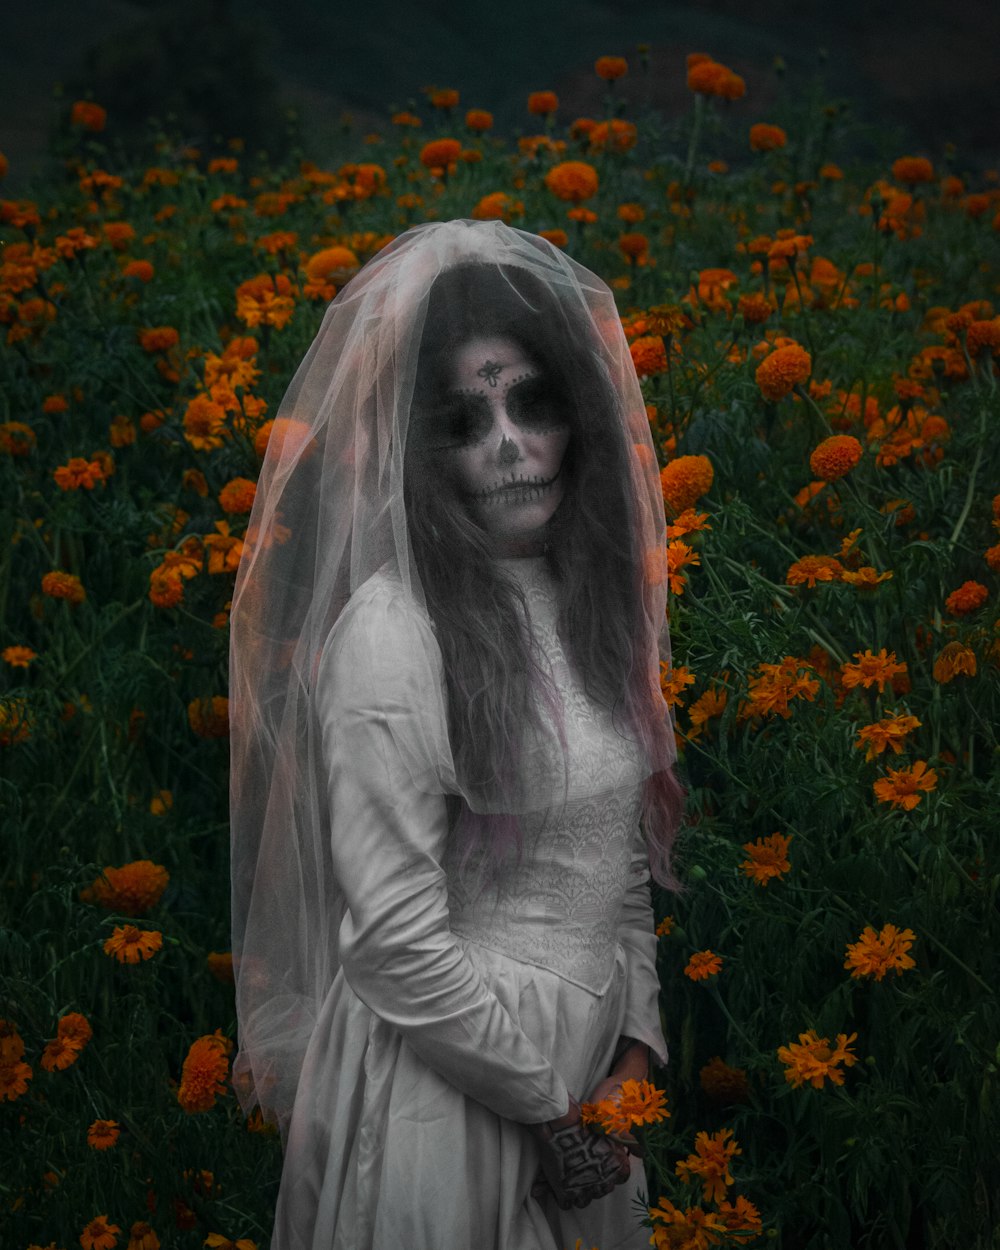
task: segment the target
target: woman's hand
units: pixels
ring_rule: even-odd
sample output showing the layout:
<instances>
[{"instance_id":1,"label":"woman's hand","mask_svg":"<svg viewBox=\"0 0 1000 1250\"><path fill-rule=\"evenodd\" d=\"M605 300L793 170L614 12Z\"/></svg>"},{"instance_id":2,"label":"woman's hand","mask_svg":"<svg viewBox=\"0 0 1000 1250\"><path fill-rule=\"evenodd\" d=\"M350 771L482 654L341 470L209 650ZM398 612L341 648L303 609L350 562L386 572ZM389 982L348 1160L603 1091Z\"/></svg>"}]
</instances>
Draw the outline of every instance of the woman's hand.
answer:
<instances>
[{"instance_id":1,"label":"woman's hand","mask_svg":"<svg viewBox=\"0 0 1000 1250\"><path fill-rule=\"evenodd\" d=\"M593 1132L582 1123L579 1104L571 1098L568 1112L560 1118L532 1127L538 1143L541 1171L560 1209L582 1208L595 1199L604 1196L629 1179L630 1169L627 1152L622 1145L610 1138Z\"/></svg>"}]
</instances>

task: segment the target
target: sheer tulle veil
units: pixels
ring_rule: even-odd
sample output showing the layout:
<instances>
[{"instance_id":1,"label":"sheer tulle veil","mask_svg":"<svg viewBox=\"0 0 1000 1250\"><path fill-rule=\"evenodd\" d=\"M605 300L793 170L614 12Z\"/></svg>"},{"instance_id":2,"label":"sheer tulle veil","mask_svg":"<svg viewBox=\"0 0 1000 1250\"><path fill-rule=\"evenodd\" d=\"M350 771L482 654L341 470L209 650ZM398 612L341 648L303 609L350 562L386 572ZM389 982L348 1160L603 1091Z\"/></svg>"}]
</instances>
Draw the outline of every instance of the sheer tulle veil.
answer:
<instances>
[{"instance_id":1,"label":"sheer tulle veil","mask_svg":"<svg viewBox=\"0 0 1000 1250\"><path fill-rule=\"evenodd\" d=\"M612 294L603 282L544 239L494 222L459 221L413 227L388 245L336 296L279 409L262 469L232 604L230 670L233 949L240 1037L233 1082L245 1110L257 1105L284 1129L291 1111L303 1056L319 1010L338 970L337 937L344 910L330 869L329 840L338 836L327 811L319 736L310 704L320 653L352 593L388 562L417 606L426 602L408 531L403 480L408 431L429 300L437 278L459 265L492 267L518 290L517 274L545 290L616 395L615 416L631 449L628 462L631 521L643 560L641 616L649 639L646 680L657 687L659 660L669 658L666 622L667 560L662 496L646 412ZM461 783L448 739L445 690L438 679L430 706L414 709L413 734L398 745L419 789L461 796L473 812L496 812L496 797ZM431 630L413 640L430 673L440 674L442 661ZM671 763L662 748L648 766L652 775ZM539 311L522 294L526 324Z\"/></svg>"}]
</instances>

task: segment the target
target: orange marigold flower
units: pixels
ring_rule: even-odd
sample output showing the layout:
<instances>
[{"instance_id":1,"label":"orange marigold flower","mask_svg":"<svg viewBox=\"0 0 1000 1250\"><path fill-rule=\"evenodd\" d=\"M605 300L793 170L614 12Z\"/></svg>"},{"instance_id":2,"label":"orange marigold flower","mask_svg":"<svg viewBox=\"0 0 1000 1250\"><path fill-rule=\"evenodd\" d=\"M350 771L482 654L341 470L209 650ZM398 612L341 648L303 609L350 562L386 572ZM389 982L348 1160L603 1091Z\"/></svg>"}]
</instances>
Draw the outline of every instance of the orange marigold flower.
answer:
<instances>
[{"instance_id":1,"label":"orange marigold flower","mask_svg":"<svg viewBox=\"0 0 1000 1250\"><path fill-rule=\"evenodd\" d=\"M645 234L638 232L628 232L620 235L618 242L619 248L627 259L632 262L645 256L649 248L649 241Z\"/></svg>"},{"instance_id":2,"label":"orange marigold flower","mask_svg":"<svg viewBox=\"0 0 1000 1250\"><path fill-rule=\"evenodd\" d=\"M820 1038L813 1029L799 1035L799 1042L778 1048L778 1057L786 1066L785 1079L797 1089L807 1082L820 1089L827 1078L835 1085L844 1085L844 1069L857 1063L857 1058L850 1046L857 1039L857 1034L838 1034L835 1047L831 1047L827 1037Z\"/></svg>"},{"instance_id":3,"label":"orange marigold flower","mask_svg":"<svg viewBox=\"0 0 1000 1250\"><path fill-rule=\"evenodd\" d=\"M108 910L133 917L145 914L158 904L169 883L169 874L166 868L147 859L142 859L117 867L109 866L104 869L102 875L80 893L81 901L104 907Z\"/></svg>"},{"instance_id":4,"label":"orange marigold flower","mask_svg":"<svg viewBox=\"0 0 1000 1250\"><path fill-rule=\"evenodd\" d=\"M664 699L669 706L684 706L682 695L685 687L691 685L695 682L695 676L686 668L682 666L671 668L664 662L660 662L660 686Z\"/></svg>"},{"instance_id":5,"label":"orange marigold flower","mask_svg":"<svg viewBox=\"0 0 1000 1250\"><path fill-rule=\"evenodd\" d=\"M843 434L830 437L822 441L811 453L809 463L815 477L828 481L833 481L845 476L859 463L863 454L862 444L853 436Z\"/></svg>"},{"instance_id":6,"label":"orange marigold flower","mask_svg":"<svg viewBox=\"0 0 1000 1250\"><path fill-rule=\"evenodd\" d=\"M831 582L839 579L843 571L842 563L834 557L822 555L807 555L800 558L791 565L786 574L786 583L790 585L805 585L814 589L818 581Z\"/></svg>"},{"instance_id":7,"label":"orange marigold flower","mask_svg":"<svg viewBox=\"0 0 1000 1250\"><path fill-rule=\"evenodd\" d=\"M95 133L101 132L106 127L107 113L103 107L91 101L75 101L71 107L70 118L71 125Z\"/></svg>"},{"instance_id":8,"label":"orange marigold flower","mask_svg":"<svg viewBox=\"0 0 1000 1250\"><path fill-rule=\"evenodd\" d=\"M206 957L206 964L212 976L221 983L234 983L233 957L231 952L210 952Z\"/></svg>"},{"instance_id":9,"label":"orange marigold flower","mask_svg":"<svg viewBox=\"0 0 1000 1250\"><path fill-rule=\"evenodd\" d=\"M43 575L41 586L43 594L55 599L62 599L71 604L77 605L85 601L86 593L78 577L61 571L53 571Z\"/></svg>"},{"instance_id":10,"label":"orange marigold flower","mask_svg":"<svg viewBox=\"0 0 1000 1250\"><path fill-rule=\"evenodd\" d=\"M655 376L665 371L668 365L666 350L661 335L637 337L630 345L629 350L637 375L640 379L651 376Z\"/></svg>"},{"instance_id":11,"label":"orange marigold flower","mask_svg":"<svg viewBox=\"0 0 1000 1250\"><path fill-rule=\"evenodd\" d=\"M725 1197L727 1187L734 1183L730 1170L730 1164L733 1157L742 1153L730 1129L723 1129L715 1133L699 1132L695 1140L695 1152L688 1155L686 1159L678 1162L675 1167L676 1174L688 1184L695 1177L700 1178L703 1186L703 1201L719 1204Z\"/></svg>"},{"instance_id":12,"label":"orange marigold flower","mask_svg":"<svg viewBox=\"0 0 1000 1250\"><path fill-rule=\"evenodd\" d=\"M204 1245L213 1250L258 1250L257 1243L247 1238L242 1238L234 1240L229 1239L220 1234L212 1233L205 1238Z\"/></svg>"},{"instance_id":13,"label":"orange marigold flower","mask_svg":"<svg viewBox=\"0 0 1000 1250\"><path fill-rule=\"evenodd\" d=\"M544 177L545 185L558 199L576 204L592 197L598 191L599 181L596 169L590 164L580 161L568 161L553 166Z\"/></svg>"},{"instance_id":14,"label":"orange marigold flower","mask_svg":"<svg viewBox=\"0 0 1000 1250\"><path fill-rule=\"evenodd\" d=\"M0 1101L14 1101L25 1094L33 1074L31 1066L19 1059L14 1059L9 1062L0 1062Z\"/></svg>"},{"instance_id":15,"label":"orange marigold flower","mask_svg":"<svg viewBox=\"0 0 1000 1250\"><path fill-rule=\"evenodd\" d=\"M428 93L428 98L432 106L441 109L450 109L458 105L460 98L459 90L453 89L434 89Z\"/></svg>"},{"instance_id":16,"label":"orange marigold flower","mask_svg":"<svg viewBox=\"0 0 1000 1250\"><path fill-rule=\"evenodd\" d=\"M228 699L223 696L213 696L212 698L194 699L188 706L188 716L190 727L197 736L208 739L227 737L229 732Z\"/></svg>"},{"instance_id":17,"label":"orange marigold flower","mask_svg":"<svg viewBox=\"0 0 1000 1250\"><path fill-rule=\"evenodd\" d=\"M210 1110L215 1104L216 1098L227 1093L225 1084L228 1074L228 1056L233 1044L217 1030L214 1034L203 1036L193 1042L183 1064L181 1079L177 1094L178 1101L185 1112L190 1114Z\"/></svg>"},{"instance_id":18,"label":"orange marigold flower","mask_svg":"<svg viewBox=\"0 0 1000 1250\"><path fill-rule=\"evenodd\" d=\"M601 56L595 63L594 68L596 75L605 81L611 82L625 75L629 69L625 58L613 56Z\"/></svg>"},{"instance_id":19,"label":"orange marigold flower","mask_svg":"<svg viewBox=\"0 0 1000 1250\"><path fill-rule=\"evenodd\" d=\"M91 1123L87 1131L87 1142L89 1147L96 1150L106 1150L114 1146L120 1135L120 1127L117 1121L98 1119Z\"/></svg>"},{"instance_id":20,"label":"orange marigold flower","mask_svg":"<svg viewBox=\"0 0 1000 1250\"><path fill-rule=\"evenodd\" d=\"M969 325L966 334L966 345L970 356L975 357L984 349L989 351L995 356L1000 355L1000 317L996 317L989 320L976 320Z\"/></svg>"},{"instance_id":21,"label":"orange marigold flower","mask_svg":"<svg viewBox=\"0 0 1000 1250\"><path fill-rule=\"evenodd\" d=\"M895 181L910 185L932 182L935 176L932 163L927 158L906 156L897 159L892 166L892 174Z\"/></svg>"},{"instance_id":22,"label":"orange marigold flower","mask_svg":"<svg viewBox=\"0 0 1000 1250\"><path fill-rule=\"evenodd\" d=\"M877 684L879 693L883 693L886 684L892 682L894 678L907 672L906 662L897 662L895 652L888 652L882 647L876 656L868 649L854 653L856 662L847 662L841 665L842 683L848 690L861 686L868 689Z\"/></svg>"},{"instance_id":23,"label":"orange marigold flower","mask_svg":"<svg viewBox=\"0 0 1000 1250\"><path fill-rule=\"evenodd\" d=\"M509 223L512 217L523 214L524 207L522 202L513 198L503 191L498 191L486 195L481 198L471 213L474 220L502 220Z\"/></svg>"},{"instance_id":24,"label":"orange marigold flower","mask_svg":"<svg viewBox=\"0 0 1000 1250\"><path fill-rule=\"evenodd\" d=\"M693 62L689 56L687 72L687 87L694 93L730 99L741 98L745 91L745 83L742 78L724 65L708 57Z\"/></svg>"},{"instance_id":25,"label":"orange marigold flower","mask_svg":"<svg viewBox=\"0 0 1000 1250\"><path fill-rule=\"evenodd\" d=\"M143 1220L132 1223L127 1250L160 1250L160 1242L158 1236L149 1224Z\"/></svg>"},{"instance_id":26,"label":"orange marigold flower","mask_svg":"<svg viewBox=\"0 0 1000 1250\"><path fill-rule=\"evenodd\" d=\"M121 1231L120 1227L110 1222L107 1215L100 1215L91 1220L82 1231L79 1238L80 1244L83 1250L113 1250L117 1243L117 1236Z\"/></svg>"},{"instance_id":27,"label":"orange marigold flower","mask_svg":"<svg viewBox=\"0 0 1000 1250\"><path fill-rule=\"evenodd\" d=\"M81 457L73 457L64 465L57 467L52 474L57 485L64 491L73 491L81 489L93 490L94 486L105 481L105 476L100 462L93 460L89 461Z\"/></svg>"},{"instance_id":28,"label":"orange marigold flower","mask_svg":"<svg viewBox=\"0 0 1000 1250\"><path fill-rule=\"evenodd\" d=\"M115 957L120 963L137 964L140 960L146 961L162 948L162 932L154 930L142 930L131 924L115 927L111 936L102 944L105 954Z\"/></svg>"},{"instance_id":29,"label":"orange marigold flower","mask_svg":"<svg viewBox=\"0 0 1000 1250\"><path fill-rule=\"evenodd\" d=\"M723 962L722 957L709 950L694 953L689 960L684 970L684 974L693 981L706 980L720 972Z\"/></svg>"},{"instance_id":30,"label":"orange marigold flower","mask_svg":"<svg viewBox=\"0 0 1000 1250\"><path fill-rule=\"evenodd\" d=\"M900 715L896 714L882 719L876 722L862 727L859 731L855 745L857 749L866 748L866 760L870 761L888 749L897 755L901 754L905 738L923 723L911 715Z\"/></svg>"},{"instance_id":31,"label":"orange marigold flower","mask_svg":"<svg viewBox=\"0 0 1000 1250\"><path fill-rule=\"evenodd\" d=\"M918 760L909 768L887 770L887 777L873 782L873 789L879 802L888 803L894 808L912 810L921 802L923 793L933 792L937 785L937 775L934 769L928 768L927 761Z\"/></svg>"},{"instance_id":32,"label":"orange marigold flower","mask_svg":"<svg viewBox=\"0 0 1000 1250\"><path fill-rule=\"evenodd\" d=\"M0 451L13 457L21 457L29 455L36 445L36 437L31 427L24 423L15 421L0 424Z\"/></svg>"},{"instance_id":33,"label":"orange marigold flower","mask_svg":"<svg viewBox=\"0 0 1000 1250\"><path fill-rule=\"evenodd\" d=\"M722 1200L717 1204L719 1213L729 1231L729 1240L741 1244L749 1241L762 1232L762 1221L758 1208L742 1195L737 1195L732 1202Z\"/></svg>"},{"instance_id":34,"label":"orange marigold flower","mask_svg":"<svg viewBox=\"0 0 1000 1250\"><path fill-rule=\"evenodd\" d=\"M667 916L658 924L655 930L655 936L660 937L669 936L672 930L674 922L673 916Z\"/></svg>"},{"instance_id":35,"label":"orange marigold flower","mask_svg":"<svg viewBox=\"0 0 1000 1250\"><path fill-rule=\"evenodd\" d=\"M220 449L230 434L225 426L226 412L223 406L206 393L200 393L187 403L183 424L185 438L196 451L208 451Z\"/></svg>"},{"instance_id":36,"label":"orange marigold flower","mask_svg":"<svg viewBox=\"0 0 1000 1250\"><path fill-rule=\"evenodd\" d=\"M743 317L745 322L749 325L761 324L769 318L774 311L766 296L758 292L739 296L737 304L738 311Z\"/></svg>"},{"instance_id":37,"label":"orange marigold flower","mask_svg":"<svg viewBox=\"0 0 1000 1250\"><path fill-rule=\"evenodd\" d=\"M795 342L777 348L766 356L756 370L755 379L764 398L770 402L776 402L791 393L795 387L806 381L811 374L812 362L809 353Z\"/></svg>"},{"instance_id":38,"label":"orange marigold flower","mask_svg":"<svg viewBox=\"0 0 1000 1250\"><path fill-rule=\"evenodd\" d=\"M637 126L633 123L617 117L595 124L588 134L588 140L591 151L602 151L607 150L620 153L628 151L635 146L638 136Z\"/></svg>"},{"instance_id":39,"label":"orange marigold flower","mask_svg":"<svg viewBox=\"0 0 1000 1250\"><path fill-rule=\"evenodd\" d=\"M977 671L977 662L975 652L957 640L946 644L936 657L933 669L934 680L942 684L948 683L959 675L975 676Z\"/></svg>"},{"instance_id":40,"label":"orange marigold flower","mask_svg":"<svg viewBox=\"0 0 1000 1250\"><path fill-rule=\"evenodd\" d=\"M59 392L45 397L42 403L42 411L47 414L52 415L57 415L66 412L69 408L69 404L65 396Z\"/></svg>"},{"instance_id":41,"label":"orange marigold flower","mask_svg":"<svg viewBox=\"0 0 1000 1250\"><path fill-rule=\"evenodd\" d=\"M616 213L619 219L628 224L639 224L645 219L646 213L644 208L641 204L633 202L619 204Z\"/></svg>"},{"instance_id":42,"label":"orange marigold flower","mask_svg":"<svg viewBox=\"0 0 1000 1250\"><path fill-rule=\"evenodd\" d=\"M242 283L236 289L236 315L247 327L272 326L276 329L283 329L291 319L295 311L294 286L288 277L282 273L273 274L263 273Z\"/></svg>"},{"instance_id":43,"label":"orange marigold flower","mask_svg":"<svg viewBox=\"0 0 1000 1250\"><path fill-rule=\"evenodd\" d=\"M493 114L487 110L479 109L471 109L466 113L465 123L468 129L477 132L484 132L489 130L493 127L494 119Z\"/></svg>"},{"instance_id":44,"label":"orange marigold flower","mask_svg":"<svg viewBox=\"0 0 1000 1250\"><path fill-rule=\"evenodd\" d=\"M12 645L5 648L0 655L4 662L12 667L27 668L37 657L37 653L31 648L26 646Z\"/></svg>"},{"instance_id":45,"label":"orange marigold flower","mask_svg":"<svg viewBox=\"0 0 1000 1250\"><path fill-rule=\"evenodd\" d=\"M255 497L256 487L254 482L245 478L235 478L226 484L220 492L218 498L219 503L224 512L231 514L246 514L251 511Z\"/></svg>"},{"instance_id":46,"label":"orange marigold flower","mask_svg":"<svg viewBox=\"0 0 1000 1250\"><path fill-rule=\"evenodd\" d=\"M986 586L974 580L968 580L960 587L947 596L945 603L947 609L953 616L962 616L978 610L987 600L990 595Z\"/></svg>"},{"instance_id":47,"label":"orange marigold flower","mask_svg":"<svg viewBox=\"0 0 1000 1250\"><path fill-rule=\"evenodd\" d=\"M706 1250L710 1247L723 1244L729 1239L726 1224L718 1213L705 1211L700 1207L692 1207L682 1210L664 1197L660 1197L657 1207L649 1208L649 1215L653 1223L653 1235L649 1240L656 1250Z\"/></svg>"},{"instance_id":48,"label":"orange marigold flower","mask_svg":"<svg viewBox=\"0 0 1000 1250\"><path fill-rule=\"evenodd\" d=\"M82 1044L71 1038L58 1036L47 1042L44 1048L39 1062L43 1069L50 1072L64 1070L76 1062L83 1048Z\"/></svg>"},{"instance_id":49,"label":"orange marigold flower","mask_svg":"<svg viewBox=\"0 0 1000 1250\"><path fill-rule=\"evenodd\" d=\"M57 1024L57 1036L77 1045L82 1048L93 1037L93 1031L88 1019L80 1012L70 1012L60 1018Z\"/></svg>"},{"instance_id":50,"label":"orange marigold flower","mask_svg":"<svg viewBox=\"0 0 1000 1250\"><path fill-rule=\"evenodd\" d=\"M462 146L459 141L451 138L443 138L430 141L422 147L419 158L422 164L430 170L446 170L457 161L462 150Z\"/></svg>"},{"instance_id":51,"label":"orange marigold flower","mask_svg":"<svg viewBox=\"0 0 1000 1250\"><path fill-rule=\"evenodd\" d=\"M848 945L844 967L850 970L853 978L868 976L881 981L889 971L895 971L898 976L905 970L915 966L915 961L907 954L915 940L915 934L908 928L900 930L895 925L887 924L877 933L871 925L866 926L857 942Z\"/></svg>"},{"instance_id":52,"label":"orange marigold flower","mask_svg":"<svg viewBox=\"0 0 1000 1250\"><path fill-rule=\"evenodd\" d=\"M544 116L554 113L558 108L558 96L553 91L537 91L529 94L527 103L528 113L535 115Z\"/></svg>"},{"instance_id":53,"label":"orange marigold flower","mask_svg":"<svg viewBox=\"0 0 1000 1250\"><path fill-rule=\"evenodd\" d=\"M143 350L150 354L167 351L179 343L179 333L175 328L166 326L142 329L138 331L138 338Z\"/></svg>"},{"instance_id":54,"label":"orange marigold flower","mask_svg":"<svg viewBox=\"0 0 1000 1250\"><path fill-rule=\"evenodd\" d=\"M717 1055L701 1068L699 1075L699 1082L707 1097L721 1105L747 1102L749 1091L746 1071L727 1064Z\"/></svg>"},{"instance_id":55,"label":"orange marigold flower","mask_svg":"<svg viewBox=\"0 0 1000 1250\"><path fill-rule=\"evenodd\" d=\"M172 608L181 602L184 596L183 579L179 569L160 564L150 572L148 597L155 606L164 609Z\"/></svg>"},{"instance_id":56,"label":"orange marigold flower","mask_svg":"<svg viewBox=\"0 0 1000 1250\"><path fill-rule=\"evenodd\" d=\"M667 551L667 571L671 593L678 595L683 593L686 582L686 577L681 571L688 565L700 565L700 555L681 539L669 541Z\"/></svg>"},{"instance_id":57,"label":"orange marigold flower","mask_svg":"<svg viewBox=\"0 0 1000 1250\"><path fill-rule=\"evenodd\" d=\"M767 152L785 147L787 143L787 135L784 129L778 126L765 123L758 123L751 126L749 134L749 143L752 151Z\"/></svg>"},{"instance_id":58,"label":"orange marigold flower","mask_svg":"<svg viewBox=\"0 0 1000 1250\"><path fill-rule=\"evenodd\" d=\"M742 849L747 852L749 858L742 862L740 866L745 875L759 885L766 886L770 880L779 878L790 871L790 862L787 855L792 836L775 833L744 844Z\"/></svg>"},{"instance_id":59,"label":"orange marigold flower","mask_svg":"<svg viewBox=\"0 0 1000 1250\"><path fill-rule=\"evenodd\" d=\"M714 479L714 469L708 457L703 455L680 456L670 462L661 470L660 481L664 502L675 516L690 508L711 489Z\"/></svg>"},{"instance_id":60,"label":"orange marigold flower","mask_svg":"<svg viewBox=\"0 0 1000 1250\"><path fill-rule=\"evenodd\" d=\"M844 569L841 574L841 580L860 589L872 589L883 582L892 579L893 575L892 571L884 571L880 573L872 566L862 566L855 570Z\"/></svg>"}]
</instances>

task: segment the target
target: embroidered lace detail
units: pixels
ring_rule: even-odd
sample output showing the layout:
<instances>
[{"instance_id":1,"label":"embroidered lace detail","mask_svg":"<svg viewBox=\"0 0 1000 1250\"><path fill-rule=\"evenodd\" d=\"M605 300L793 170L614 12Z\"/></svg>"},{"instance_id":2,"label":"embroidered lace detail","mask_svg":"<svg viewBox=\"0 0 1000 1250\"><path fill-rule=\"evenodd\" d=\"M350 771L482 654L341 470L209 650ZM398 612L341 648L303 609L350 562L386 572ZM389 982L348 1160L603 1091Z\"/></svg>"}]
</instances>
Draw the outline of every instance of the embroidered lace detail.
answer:
<instances>
[{"instance_id":1,"label":"embroidered lace detail","mask_svg":"<svg viewBox=\"0 0 1000 1250\"><path fill-rule=\"evenodd\" d=\"M462 874L454 856L446 858L452 931L461 937L524 962L543 967L597 994L605 991L614 966L618 934L641 807L639 748L613 725L610 712L590 699L566 658L557 631L557 590L539 561L517 561L516 574L525 589L531 629L543 661L548 664L562 703L565 757L554 727L527 744L526 763L532 810L522 818L525 838L522 860L504 873L495 887L483 889L471 882L475 872Z\"/></svg>"}]
</instances>

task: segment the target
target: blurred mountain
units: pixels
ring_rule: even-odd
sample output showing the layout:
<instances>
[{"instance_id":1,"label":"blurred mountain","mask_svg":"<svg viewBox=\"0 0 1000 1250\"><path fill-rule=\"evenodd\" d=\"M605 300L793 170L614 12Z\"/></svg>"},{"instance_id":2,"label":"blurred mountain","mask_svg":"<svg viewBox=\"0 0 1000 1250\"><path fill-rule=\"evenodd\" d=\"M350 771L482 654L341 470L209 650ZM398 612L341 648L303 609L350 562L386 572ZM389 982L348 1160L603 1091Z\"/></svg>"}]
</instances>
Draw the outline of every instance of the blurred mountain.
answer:
<instances>
[{"instance_id":1,"label":"blurred mountain","mask_svg":"<svg viewBox=\"0 0 1000 1250\"><path fill-rule=\"evenodd\" d=\"M532 129L523 104L528 91L546 88L560 94L562 119L600 111L603 86L592 73L593 59L602 54L626 55L633 71L621 86L631 105L652 104L671 116L690 107L683 60L689 50L707 51L745 75L749 92L736 108L748 121L763 120L783 85L774 68L777 57L793 87L815 82L833 97L849 99L862 118L888 128L901 147L935 156L954 142L965 165L998 162L996 47L1000 46L1000 5L994 0L969 0L953 8L931 0L798 0L791 6L781 0L580 0L572 5L561 0L427 0L406 4L396 0L179 0L40 0L8 8L0 50L0 148L12 163L5 194L15 194L41 166L48 139L60 112L52 92L59 87L70 100L89 92L110 111L109 133L127 145L141 140L148 117L170 118L186 141L210 147L216 137L243 136L253 148L277 149L300 130L312 155L336 149L346 113L363 132L385 124L390 107L423 106L422 89L431 85L457 87L465 106L492 109L500 130ZM639 74L636 45L648 44L649 73Z\"/></svg>"}]
</instances>

